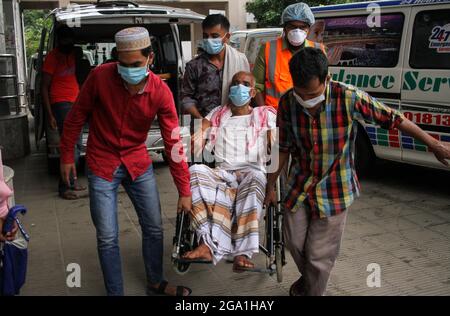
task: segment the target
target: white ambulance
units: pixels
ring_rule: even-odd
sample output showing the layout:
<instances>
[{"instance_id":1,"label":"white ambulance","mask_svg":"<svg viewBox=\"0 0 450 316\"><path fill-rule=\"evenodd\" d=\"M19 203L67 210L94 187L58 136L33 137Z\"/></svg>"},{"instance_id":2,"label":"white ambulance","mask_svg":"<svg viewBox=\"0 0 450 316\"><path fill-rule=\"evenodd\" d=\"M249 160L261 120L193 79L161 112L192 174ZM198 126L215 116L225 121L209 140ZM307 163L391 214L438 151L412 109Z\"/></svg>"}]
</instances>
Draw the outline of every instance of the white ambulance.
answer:
<instances>
[{"instance_id":1,"label":"white ambulance","mask_svg":"<svg viewBox=\"0 0 450 316\"><path fill-rule=\"evenodd\" d=\"M357 86L391 107L400 110L409 119L413 121L435 138L445 142L450 142L450 0L398 0L394 1L378 1L316 7L312 8L317 21L311 28L310 39L323 42L327 47L333 79ZM448 169L438 162L424 144L398 131L388 131L361 121L357 139L356 159L359 171L363 172L369 169L375 157L435 168Z\"/></svg>"},{"instance_id":2,"label":"white ambulance","mask_svg":"<svg viewBox=\"0 0 450 316\"><path fill-rule=\"evenodd\" d=\"M147 28L152 39L152 46L156 57L151 67L152 71L165 81L173 93L178 112L181 113L178 97L184 70L183 52L181 46L180 27L188 28L192 23L201 23L205 17L190 10L154 5L142 5L129 1L98 1L94 4L79 5L75 4L71 7L54 9L48 17L51 21L51 28L48 33L46 27L42 31L41 40L36 65L36 73L34 94L35 106L35 140L38 147L45 134L49 173L59 173L59 144L60 138L58 132L50 128L42 102L41 91L40 92L44 52L56 48L56 29L62 25L66 25L73 28L75 35L75 44L78 49L87 52L79 56L82 60L77 60L76 72L78 81L82 84L91 70L97 66L111 59L111 51L115 45L114 36L118 31L127 27L138 26ZM149 130L146 142L148 152L161 153L166 161L163 141L157 119ZM85 126L82 136L81 156L85 156L88 136L88 126ZM182 136L190 134L182 130Z\"/></svg>"}]
</instances>

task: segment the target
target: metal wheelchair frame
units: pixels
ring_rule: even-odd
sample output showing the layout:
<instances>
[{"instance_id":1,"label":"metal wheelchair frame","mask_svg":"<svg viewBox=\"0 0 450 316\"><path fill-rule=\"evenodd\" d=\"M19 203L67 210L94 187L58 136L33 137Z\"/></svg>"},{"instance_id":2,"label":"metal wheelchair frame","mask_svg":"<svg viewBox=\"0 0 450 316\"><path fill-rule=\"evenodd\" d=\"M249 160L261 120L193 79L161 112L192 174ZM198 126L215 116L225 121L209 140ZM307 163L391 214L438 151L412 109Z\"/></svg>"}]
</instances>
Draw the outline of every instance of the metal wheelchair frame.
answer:
<instances>
[{"instance_id":1,"label":"metal wheelchair frame","mask_svg":"<svg viewBox=\"0 0 450 316\"><path fill-rule=\"evenodd\" d=\"M264 217L265 223L264 241L259 246L260 251L266 256L266 268L261 268L245 269L244 272L253 272L270 274L270 276L277 275L277 281L281 283L283 279L282 269L286 263L284 242L282 226L283 220L282 218L283 214L280 201L280 179L277 182L277 201L279 201L276 206L273 205L266 207L266 213ZM211 261L197 260L188 260L181 258L185 253L194 249L198 246L198 242L196 234L191 225L190 215L183 212L177 214L175 235L173 239L172 264L174 269L177 274L183 275L189 272L191 264L211 264Z\"/></svg>"}]
</instances>

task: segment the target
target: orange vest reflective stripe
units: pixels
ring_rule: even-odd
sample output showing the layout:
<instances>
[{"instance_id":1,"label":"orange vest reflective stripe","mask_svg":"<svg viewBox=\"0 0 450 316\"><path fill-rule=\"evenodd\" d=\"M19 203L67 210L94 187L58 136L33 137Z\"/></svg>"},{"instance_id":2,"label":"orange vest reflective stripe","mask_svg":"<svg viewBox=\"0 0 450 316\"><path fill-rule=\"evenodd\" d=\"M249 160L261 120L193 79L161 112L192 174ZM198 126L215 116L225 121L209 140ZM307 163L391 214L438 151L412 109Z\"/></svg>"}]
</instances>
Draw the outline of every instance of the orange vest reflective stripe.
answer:
<instances>
[{"instance_id":1,"label":"orange vest reflective stripe","mask_svg":"<svg viewBox=\"0 0 450 316\"><path fill-rule=\"evenodd\" d=\"M291 50L287 49L283 50L283 42L284 40L282 37L266 43L265 50L266 65L265 88L265 101L266 105L272 106L276 109L278 106L279 101L282 95L293 87L293 84L289 69L289 62L292 56ZM324 45L319 43L313 42L305 39L305 47L314 47L320 49L325 53L326 53Z\"/></svg>"}]
</instances>

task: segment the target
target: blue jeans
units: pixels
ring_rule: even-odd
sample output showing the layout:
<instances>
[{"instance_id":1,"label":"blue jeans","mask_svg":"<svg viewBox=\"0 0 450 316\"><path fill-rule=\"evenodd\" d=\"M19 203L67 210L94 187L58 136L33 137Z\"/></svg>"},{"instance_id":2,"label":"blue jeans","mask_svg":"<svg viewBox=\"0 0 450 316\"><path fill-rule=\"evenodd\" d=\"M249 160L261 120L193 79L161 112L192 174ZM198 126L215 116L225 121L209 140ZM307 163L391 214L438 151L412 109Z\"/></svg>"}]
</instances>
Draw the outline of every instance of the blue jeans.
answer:
<instances>
[{"instance_id":1,"label":"blue jeans","mask_svg":"<svg viewBox=\"0 0 450 316\"><path fill-rule=\"evenodd\" d=\"M72 108L73 103L69 102L60 102L51 105L52 112L57 124L58 132L61 137L63 130L64 122L68 114ZM82 145L82 133L80 133L79 138L75 146L75 164L77 165L79 161L80 153ZM61 197L67 190L70 189L60 176L58 187L58 191ZM71 175L71 185L74 186L74 180Z\"/></svg>"},{"instance_id":2,"label":"blue jeans","mask_svg":"<svg viewBox=\"0 0 450 316\"><path fill-rule=\"evenodd\" d=\"M117 197L119 185L123 185L134 206L137 213L142 232L142 248L146 274L148 284L157 284L163 280L163 234L160 201L155 178L152 166L142 175L133 182L125 166L121 165L114 173L112 182L96 176L88 169L88 173L91 215L97 232L97 246L107 294L111 296L119 296L124 295L119 240Z\"/></svg>"}]
</instances>

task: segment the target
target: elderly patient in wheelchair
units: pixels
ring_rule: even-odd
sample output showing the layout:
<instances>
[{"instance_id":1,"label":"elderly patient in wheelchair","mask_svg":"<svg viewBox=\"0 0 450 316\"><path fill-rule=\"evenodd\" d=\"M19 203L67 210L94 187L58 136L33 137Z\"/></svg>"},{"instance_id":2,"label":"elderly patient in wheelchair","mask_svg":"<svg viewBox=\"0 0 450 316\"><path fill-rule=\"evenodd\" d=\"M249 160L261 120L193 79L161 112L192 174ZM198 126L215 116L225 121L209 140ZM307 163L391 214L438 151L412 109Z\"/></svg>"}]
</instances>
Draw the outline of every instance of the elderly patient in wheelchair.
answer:
<instances>
[{"instance_id":1,"label":"elderly patient in wheelchair","mask_svg":"<svg viewBox=\"0 0 450 316\"><path fill-rule=\"evenodd\" d=\"M266 166L273 130L276 126L276 112L274 108L265 106L252 108L251 103L256 94L255 79L251 73L239 72L233 78L229 93L229 103L215 109L203 120L201 129L194 134L194 149L195 153L213 152L215 169L203 164L195 164L190 167L193 206L191 213L192 224L196 231L199 247L185 254L183 259L212 261L216 265L222 258L233 259L233 271L238 272L254 268L254 264L250 260L259 250L259 221L263 208L266 183Z\"/></svg>"}]
</instances>

